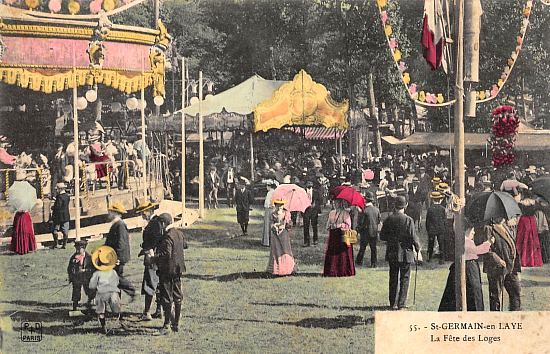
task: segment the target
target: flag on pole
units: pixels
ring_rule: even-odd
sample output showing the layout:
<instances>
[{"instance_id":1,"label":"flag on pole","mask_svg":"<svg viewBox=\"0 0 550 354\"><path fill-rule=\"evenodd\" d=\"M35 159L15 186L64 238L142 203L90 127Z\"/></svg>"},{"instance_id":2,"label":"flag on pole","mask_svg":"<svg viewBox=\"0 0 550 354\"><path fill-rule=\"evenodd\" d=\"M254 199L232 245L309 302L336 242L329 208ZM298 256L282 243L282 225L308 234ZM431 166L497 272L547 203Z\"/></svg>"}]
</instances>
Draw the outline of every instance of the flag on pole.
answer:
<instances>
[{"instance_id":1,"label":"flag on pole","mask_svg":"<svg viewBox=\"0 0 550 354\"><path fill-rule=\"evenodd\" d=\"M423 51L423 55L433 71L443 65L444 70L446 71L446 65L444 57L445 43L444 21L441 4L439 0L425 0L424 7L424 14L421 39L421 43Z\"/></svg>"}]
</instances>

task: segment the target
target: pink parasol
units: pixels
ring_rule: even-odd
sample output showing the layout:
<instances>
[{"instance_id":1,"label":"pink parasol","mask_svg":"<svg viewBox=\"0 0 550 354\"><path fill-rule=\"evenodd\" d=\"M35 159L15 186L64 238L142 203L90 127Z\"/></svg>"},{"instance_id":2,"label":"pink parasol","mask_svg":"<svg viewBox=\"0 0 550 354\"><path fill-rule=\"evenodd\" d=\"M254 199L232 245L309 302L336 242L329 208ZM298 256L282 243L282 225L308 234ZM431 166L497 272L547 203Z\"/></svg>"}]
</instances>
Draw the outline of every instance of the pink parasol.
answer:
<instances>
[{"instance_id":1,"label":"pink parasol","mask_svg":"<svg viewBox=\"0 0 550 354\"><path fill-rule=\"evenodd\" d=\"M368 181L373 180L375 176L373 171L370 169L366 169L368 170L363 171L363 178Z\"/></svg>"},{"instance_id":2,"label":"pink parasol","mask_svg":"<svg viewBox=\"0 0 550 354\"><path fill-rule=\"evenodd\" d=\"M275 190L272 197L272 200L282 199L285 200L284 208L289 211L297 211L304 212L310 205L311 207L311 202L308 196L306 191L302 188L294 184L280 184Z\"/></svg>"},{"instance_id":3,"label":"pink parasol","mask_svg":"<svg viewBox=\"0 0 550 354\"><path fill-rule=\"evenodd\" d=\"M15 163L16 159L16 157L9 154L4 148L0 148L0 162L1 162L8 165L12 165Z\"/></svg>"}]
</instances>

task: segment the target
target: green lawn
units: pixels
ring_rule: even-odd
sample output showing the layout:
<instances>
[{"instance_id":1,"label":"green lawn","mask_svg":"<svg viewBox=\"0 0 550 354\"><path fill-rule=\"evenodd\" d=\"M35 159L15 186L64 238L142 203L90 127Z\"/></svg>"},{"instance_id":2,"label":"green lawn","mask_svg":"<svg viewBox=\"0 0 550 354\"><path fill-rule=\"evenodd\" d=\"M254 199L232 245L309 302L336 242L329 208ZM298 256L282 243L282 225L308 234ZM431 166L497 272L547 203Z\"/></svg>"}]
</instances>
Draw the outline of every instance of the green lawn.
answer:
<instances>
[{"instance_id":1,"label":"green lawn","mask_svg":"<svg viewBox=\"0 0 550 354\"><path fill-rule=\"evenodd\" d=\"M262 216L259 211L253 211L249 238L235 237L239 230L232 208L207 211L208 217L187 231L191 246L186 252L187 272L184 281L184 312L179 333L167 337L155 335L162 321L138 322L138 316L144 307L141 299L124 307L130 314L125 321L125 330L117 329L107 336L99 334L97 321L93 318L69 318L71 288L58 289L66 283L65 267L73 249L40 252L23 256L0 255L1 282L0 303L1 325L4 332L4 353L47 352L63 353L146 352L166 353L171 352L293 353L374 352L374 311L386 310L388 270L386 263L376 269L360 268L354 278L324 278L319 275L322 270L325 232L321 233L321 243L316 247L302 248L302 228L293 230L293 249L298 266L296 276L280 278L267 278L264 273L270 249L260 246ZM416 304L412 305L412 280L409 296L411 310L436 310L445 284L448 265L442 266L431 263L419 267L417 286ZM550 267L524 270L522 274L524 310L550 310ZM44 337L41 343L22 343L19 337L20 321L42 321ZM140 286L142 274L141 259L133 258L126 271L136 287ZM132 256L138 255L141 234L135 233L132 240ZM99 241L87 246L90 251L103 242ZM487 306L487 288L485 282L484 291ZM123 294L123 303L130 300ZM318 224L325 225L323 216ZM421 239L426 244L423 233ZM383 248L379 253L383 258Z\"/></svg>"}]
</instances>

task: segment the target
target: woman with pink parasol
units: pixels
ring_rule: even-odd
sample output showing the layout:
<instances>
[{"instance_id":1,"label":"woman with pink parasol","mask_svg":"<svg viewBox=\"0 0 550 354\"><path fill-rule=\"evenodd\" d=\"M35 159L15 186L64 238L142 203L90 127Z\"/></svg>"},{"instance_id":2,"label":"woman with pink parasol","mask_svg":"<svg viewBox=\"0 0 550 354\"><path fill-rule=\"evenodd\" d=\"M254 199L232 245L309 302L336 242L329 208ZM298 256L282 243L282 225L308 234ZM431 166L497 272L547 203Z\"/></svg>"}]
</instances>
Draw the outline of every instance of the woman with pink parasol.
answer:
<instances>
[{"instance_id":1,"label":"woman with pink parasol","mask_svg":"<svg viewBox=\"0 0 550 354\"><path fill-rule=\"evenodd\" d=\"M292 253L289 230L291 226L290 212L284 208L286 201L281 199L277 199L273 201L275 208L272 214L272 221L270 243L271 250L267 270L270 274L281 276L291 275L294 271L295 261Z\"/></svg>"}]
</instances>

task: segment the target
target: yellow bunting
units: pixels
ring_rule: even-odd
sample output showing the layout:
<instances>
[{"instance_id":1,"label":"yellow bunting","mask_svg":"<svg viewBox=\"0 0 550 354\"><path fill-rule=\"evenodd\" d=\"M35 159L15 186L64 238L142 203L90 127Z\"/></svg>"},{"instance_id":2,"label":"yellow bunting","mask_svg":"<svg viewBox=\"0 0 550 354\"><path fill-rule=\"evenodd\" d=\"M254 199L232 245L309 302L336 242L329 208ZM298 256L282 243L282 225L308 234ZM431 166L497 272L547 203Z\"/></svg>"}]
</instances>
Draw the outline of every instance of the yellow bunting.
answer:
<instances>
[{"instance_id":1,"label":"yellow bunting","mask_svg":"<svg viewBox=\"0 0 550 354\"><path fill-rule=\"evenodd\" d=\"M485 93L485 91L480 91L478 92L479 98L480 99L482 100L486 98Z\"/></svg>"},{"instance_id":2,"label":"yellow bunting","mask_svg":"<svg viewBox=\"0 0 550 354\"><path fill-rule=\"evenodd\" d=\"M74 15L78 13L80 10L80 4L76 1L71 0L68 5L68 9L70 14Z\"/></svg>"},{"instance_id":3,"label":"yellow bunting","mask_svg":"<svg viewBox=\"0 0 550 354\"><path fill-rule=\"evenodd\" d=\"M409 73L404 73L403 76L403 82L408 85L410 82L410 77Z\"/></svg>"},{"instance_id":4,"label":"yellow bunting","mask_svg":"<svg viewBox=\"0 0 550 354\"><path fill-rule=\"evenodd\" d=\"M386 36L390 36L393 32L392 27L389 25L387 25L384 27L384 31Z\"/></svg>"},{"instance_id":5,"label":"yellow bunting","mask_svg":"<svg viewBox=\"0 0 550 354\"><path fill-rule=\"evenodd\" d=\"M527 17L530 15L531 9L530 7L525 7L523 10L523 14L526 18Z\"/></svg>"},{"instance_id":6,"label":"yellow bunting","mask_svg":"<svg viewBox=\"0 0 550 354\"><path fill-rule=\"evenodd\" d=\"M438 103L440 104L444 102L444 98L442 94L440 93L438 94L437 94L436 98Z\"/></svg>"},{"instance_id":7,"label":"yellow bunting","mask_svg":"<svg viewBox=\"0 0 550 354\"><path fill-rule=\"evenodd\" d=\"M384 8L387 4L387 0L377 0L377 3L380 8Z\"/></svg>"},{"instance_id":8,"label":"yellow bunting","mask_svg":"<svg viewBox=\"0 0 550 354\"><path fill-rule=\"evenodd\" d=\"M507 60L508 67L509 66L513 66L514 62L514 60L510 58Z\"/></svg>"},{"instance_id":9,"label":"yellow bunting","mask_svg":"<svg viewBox=\"0 0 550 354\"><path fill-rule=\"evenodd\" d=\"M500 88L503 86L504 82L502 79L499 79L497 83L497 86Z\"/></svg>"},{"instance_id":10,"label":"yellow bunting","mask_svg":"<svg viewBox=\"0 0 550 354\"><path fill-rule=\"evenodd\" d=\"M30 10L32 10L38 7L39 5L39 0L25 0L25 3Z\"/></svg>"},{"instance_id":11,"label":"yellow bunting","mask_svg":"<svg viewBox=\"0 0 550 354\"><path fill-rule=\"evenodd\" d=\"M423 102L425 101L426 97L426 93L424 91L420 91L419 96L418 94L418 99Z\"/></svg>"},{"instance_id":12,"label":"yellow bunting","mask_svg":"<svg viewBox=\"0 0 550 354\"><path fill-rule=\"evenodd\" d=\"M116 0L104 0L103 5L104 10L107 11L111 11L115 9L116 7Z\"/></svg>"},{"instance_id":13,"label":"yellow bunting","mask_svg":"<svg viewBox=\"0 0 550 354\"><path fill-rule=\"evenodd\" d=\"M394 61L398 62L401 58L402 57L401 53L399 49L396 49L393 54Z\"/></svg>"}]
</instances>

